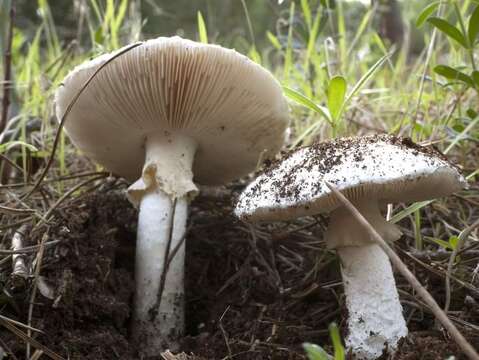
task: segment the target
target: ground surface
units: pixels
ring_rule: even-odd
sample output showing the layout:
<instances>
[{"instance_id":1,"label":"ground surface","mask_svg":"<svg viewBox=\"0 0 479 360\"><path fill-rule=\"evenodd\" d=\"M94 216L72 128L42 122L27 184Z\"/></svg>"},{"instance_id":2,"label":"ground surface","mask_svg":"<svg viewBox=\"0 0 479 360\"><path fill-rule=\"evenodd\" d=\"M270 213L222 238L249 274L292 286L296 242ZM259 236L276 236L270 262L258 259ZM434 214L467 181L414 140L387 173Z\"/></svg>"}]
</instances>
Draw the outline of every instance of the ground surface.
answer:
<instances>
[{"instance_id":1,"label":"ground surface","mask_svg":"<svg viewBox=\"0 0 479 360\"><path fill-rule=\"evenodd\" d=\"M186 281L186 337L180 342L189 359L305 359L301 344L305 342L319 343L330 350L327 327L334 320L344 332L345 309L338 264L334 254L326 250L321 236L326 220L321 218L306 218L293 223L280 223L251 227L234 219L231 213L232 199L240 189L231 188L213 196L202 195L192 203L187 240ZM44 332L33 335L36 340L54 352L71 359L139 359L138 350L128 342L128 331L134 285L133 268L137 214L125 198L122 184L106 182L92 193L68 201L58 208L50 225L36 230L26 239L27 245L37 244L48 233L48 241L60 241L45 250L40 274L42 283L34 299L32 326ZM411 334L404 342L396 359L444 359L453 354L461 358L453 342L435 325L434 320L402 278L397 278ZM398 252L442 305L444 298L444 257L439 253L441 260L434 261L427 253L418 254L419 262L412 260L408 253L411 232L405 229L406 234L397 244ZM472 343L479 348L479 313L476 301L479 297L472 282L467 290L453 282L451 311L458 322L470 326L459 326ZM2 315L27 323L28 305L32 295L32 282L24 288L12 290L10 281L4 281L8 301L2 300ZM4 328L0 328L0 346L20 358L24 358L25 342ZM459 271L454 276L470 280L470 275ZM9 272L3 264L3 273Z\"/></svg>"}]
</instances>

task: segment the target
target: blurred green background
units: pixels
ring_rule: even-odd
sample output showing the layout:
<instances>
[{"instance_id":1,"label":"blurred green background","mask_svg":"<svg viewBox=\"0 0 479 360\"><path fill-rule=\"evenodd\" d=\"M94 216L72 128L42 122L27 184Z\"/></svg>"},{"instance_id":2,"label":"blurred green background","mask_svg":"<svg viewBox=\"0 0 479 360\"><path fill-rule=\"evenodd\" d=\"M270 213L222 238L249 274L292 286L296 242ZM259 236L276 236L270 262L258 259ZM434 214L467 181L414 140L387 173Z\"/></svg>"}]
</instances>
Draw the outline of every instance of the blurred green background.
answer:
<instances>
[{"instance_id":1,"label":"blurred green background","mask_svg":"<svg viewBox=\"0 0 479 360\"><path fill-rule=\"evenodd\" d=\"M131 32L142 32L141 39L165 36L178 35L195 40L197 32L197 11L201 12L205 20L210 41L217 41L245 52L249 42L255 41L260 49L267 44L266 31L277 33L286 37L288 21L290 0L280 2L276 0L199 0L134 0L128 2L126 26L131 29L124 29L122 43L128 42ZM374 21L374 26L384 35L393 39L399 35L393 32L407 32L410 36L412 51L418 53L423 46L422 35L413 25L415 17L429 1L425 0L406 1L394 0L376 0L379 4ZM53 0L48 2L55 25L65 43L76 38L87 48L91 46L88 42L88 32L86 20L92 16L92 2L88 0ZM16 0L17 15L15 24L32 39L36 30L42 22L42 15L39 10L41 1L29 0ZM367 0L359 1L345 1L345 14L347 30L354 34L364 14L376 2ZM11 0L0 0L2 25L6 23L5 18ZM319 6L320 0L309 0L310 6L313 10ZM301 32L303 25L298 13L296 31ZM106 0L96 1L101 11L105 8ZM250 19L252 34L248 25L245 6ZM404 25L401 29L391 30L400 22ZM2 41L5 36L2 30Z\"/></svg>"}]
</instances>

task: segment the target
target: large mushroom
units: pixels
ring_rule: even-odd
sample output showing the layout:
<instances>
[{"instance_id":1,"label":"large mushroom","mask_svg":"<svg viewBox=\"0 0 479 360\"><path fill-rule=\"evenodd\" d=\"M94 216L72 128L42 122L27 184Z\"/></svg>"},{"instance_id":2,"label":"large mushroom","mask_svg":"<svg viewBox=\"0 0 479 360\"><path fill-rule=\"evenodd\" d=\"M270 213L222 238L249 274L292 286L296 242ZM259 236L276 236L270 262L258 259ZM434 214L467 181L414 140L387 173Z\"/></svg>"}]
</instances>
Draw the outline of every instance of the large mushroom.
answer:
<instances>
[{"instance_id":1,"label":"large mushroom","mask_svg":"<svg viewBox=\"0 0 479 360\"><path fill-rule=\"evenodd\" d=\"M273 156L282 146L288 122L287 104L279 84L268 71L236 51L174 37L149 40L117 57L99 71L71 109L65 124L66 131L72 141L84 154L102 165L110 171L134 182L128 189L128 197L139 209L136 260L136 290L133 320L133 336L148 354L154 354L163 348L173 346L184 327L184 237L188 202L199 192L195 183L209 185L222 184L253 171L260 160ZM120 52L116 51L86 62L69 73L56 93L56 114L61 119L69 104L91 75Z\"/></svg>"},{"instance_id":2,"label":"large mushroom","mask_svg":"<svg viewBox=\"0 0 479 360\"><path fill-rule=\"evenodd\" d=\"M374 359L382 355L385 350L392 352L397 348L399 340L407 335L407 329L388 257L358 222L338 201L324 182L331 182L350 200L386 241L394 241L401 236L400 230L393 224L386 221L380 211L380 205L388 203L420 201L448 195L465 187L466 179L437 151L416 145L409 140L387 135L376 135L353 138L345 138L317 144L294 151L268 169L246 188L240 197L235 210L237 216L248 221L287 220L302 216L324 213L330 213L330 222L324 237L329 248L336 249L341 259L341 267L348 312L348 331L346 343L358 359Z\"/></svg>"}]
</instances>

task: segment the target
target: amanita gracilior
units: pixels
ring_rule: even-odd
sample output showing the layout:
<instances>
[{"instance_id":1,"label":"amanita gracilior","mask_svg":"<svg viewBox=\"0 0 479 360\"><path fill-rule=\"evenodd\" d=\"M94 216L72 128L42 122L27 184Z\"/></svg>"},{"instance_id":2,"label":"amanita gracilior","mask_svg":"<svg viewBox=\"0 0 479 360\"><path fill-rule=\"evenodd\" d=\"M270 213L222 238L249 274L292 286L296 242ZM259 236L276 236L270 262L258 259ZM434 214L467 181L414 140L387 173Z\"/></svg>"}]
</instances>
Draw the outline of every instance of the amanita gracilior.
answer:
<instances>
[{"instance_id":1,"label":"amanita gracilior","mask_svg":"<svg viewBox=\"0 0 479 360\"><path fill-rule=\"evenodd\" d=\"M337 250L340 257L349 318L346 344L358 359L374 359L380 356L386 348L392 353L397 347L398 341L408 333L389 259L380 247L374 243L369 234L341 204L324 182L333 183L357 208L386 241L395 241L402 234L397 227L384 219L380 212L380 204L419 201L448 195L465 187L466 181L456 168L448 163L437 151L415 145L411 140L385 135L341 139L317 144L297 150L289 154L281 161L273 165L248 186L241 195L235 210L236 216L250 221L283 220L320 213L331 213L329 225L324 237L328 246Z\"/></svg>"},{"instance_id":2,"label":"amanita gracilior","mask_svg":"<svg viewBox=\"0 0 479 360\"><path fill-rule=\"evenodd\" d=\"M136 290L133 334L148 354L155 354L160 349L173 344L175 339L183 330L184 246L181 240L184 236L188 201L199 192L195 182L208 185L222 184L254 170L260 158L267 158L276 153L282 145L288 123L287 105L279 84L268 71L236 51L174 37L150 40L114 59L101 69L79 98L69 114L65 124L66 131L74 144L87 156L101 164L109 170L134 182L128 190L128 197L139 209L136 267ZM56 94L56 110L58 118L62 117L69 103L93 73L116 53L101 56L77 67L67 76ZM161 277L167 260L174 253L166 278L162 281ZM159 299L160 283L164 284L163 295ZM167 250L171 231L172 239Z\"/></svg>"}]
</instances>

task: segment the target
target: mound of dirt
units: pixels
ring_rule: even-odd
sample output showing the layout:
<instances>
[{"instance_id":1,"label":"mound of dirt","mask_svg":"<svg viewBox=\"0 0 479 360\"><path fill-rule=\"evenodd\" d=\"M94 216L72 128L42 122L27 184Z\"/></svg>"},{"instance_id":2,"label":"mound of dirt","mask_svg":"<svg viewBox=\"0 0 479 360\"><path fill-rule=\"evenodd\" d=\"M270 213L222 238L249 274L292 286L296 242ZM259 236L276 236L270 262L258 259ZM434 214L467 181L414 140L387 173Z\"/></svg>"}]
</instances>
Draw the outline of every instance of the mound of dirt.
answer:
<instances>
[{"instance_id":1,"label":"mound of dirt","mask_svg":"<svg viewBox=\"0 0 479 360\"><path fill-rule=\"evenodd\" d=\"M333 253L326 250L320 236L324 229L324 218L304 218L293 223L267 224L253 227L237 221L232 215L231 199L238 193L233 187L219 197L200 196L191 205L188 233L186 241L186 335L181 341L182 350L187 354L180 358L196 359L306 359L301 344L307 342L326 344L326 349L331 350L327 327L334 320L344 332L345 313L339 266ZM53 225L31 234L29 244L37 244L46 232L49 240L61 240L58 244L45 250L41 273L41 289L35 297L31 325L43 332L31 334L36 340L51 350L68 359L139 359L141 352L128 342L134 285L133 276L137 212L125 198L122 186L102 186L97 192L71 202L57 210ZM422 312L422 319L412 315L410 325L412 333L405 341L396 359L443 359L449 355L457 355L457 347L440 332L423 331L435 323L429 314ZM26 323L32 286L12 297L16 304L4 306L3 315ZM19 357L24 357L25 343L3 327L0 331L1 347ZM417 309L405 305L406 316L417 314ZM479 337L470 335L471 340L479 346Z\"/></svg>"}]
</instances>

